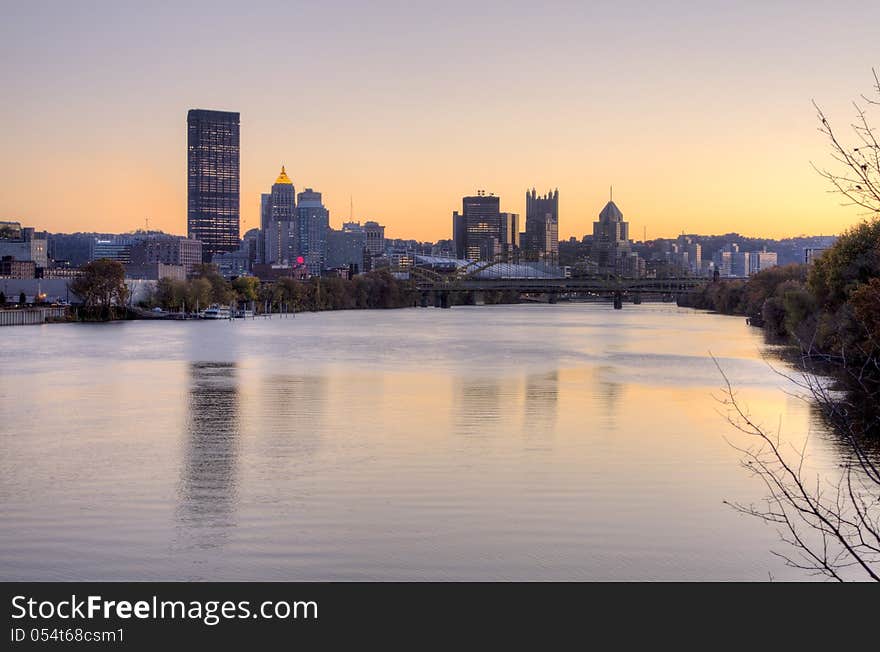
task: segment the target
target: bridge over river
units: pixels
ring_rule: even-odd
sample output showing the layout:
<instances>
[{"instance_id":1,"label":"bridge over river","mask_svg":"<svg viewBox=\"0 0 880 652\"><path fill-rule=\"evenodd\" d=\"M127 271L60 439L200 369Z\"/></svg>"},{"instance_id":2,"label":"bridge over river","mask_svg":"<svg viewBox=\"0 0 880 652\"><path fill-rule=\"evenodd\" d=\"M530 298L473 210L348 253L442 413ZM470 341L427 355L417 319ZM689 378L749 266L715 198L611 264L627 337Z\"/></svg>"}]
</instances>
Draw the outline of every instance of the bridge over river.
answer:
<instances>
[{"instance_id":1,"label":"bridge over river","mask_svg":"<svg viewBox=\"0 0 880 652\"><path fill-rule=\"evenodd\" d=\"M697 277L667 278L629 278L606 276L584 276L566 277L557 266L532 266L519 264L493 263L445 266L423 264L417 259L415 265L406 270L421 292L421 306L450 307L453 295L463 303L481 304L487 292L503 292L543 298L551 304L561 299L608 298L613 300L615 308L622 308L624 301L639 303L645 298L673 301L682 295L693 292L706 283L708 279Z\"/></svg>"}]
</instances>

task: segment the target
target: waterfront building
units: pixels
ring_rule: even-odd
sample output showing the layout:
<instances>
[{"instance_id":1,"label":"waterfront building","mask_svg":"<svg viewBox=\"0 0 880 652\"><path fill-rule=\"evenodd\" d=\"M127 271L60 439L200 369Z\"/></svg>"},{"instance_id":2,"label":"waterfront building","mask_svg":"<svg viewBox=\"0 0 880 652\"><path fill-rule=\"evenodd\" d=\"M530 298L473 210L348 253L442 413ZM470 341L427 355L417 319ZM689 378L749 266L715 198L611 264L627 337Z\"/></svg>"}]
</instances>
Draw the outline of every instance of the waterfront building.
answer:
<instances>
[{"instance_id":1,"label":"waterfront building","mask_svg":"<svg viewBox=\"0 0 880 652\"><path fill-rule=\"evenodd\" d=\"M520 244L519 219L519 214L506 212L500 213L501 227L501 252L503 260L512 260L514 255L519 248Z\"/></svg>"},{"instance_id":2,"label":"waterfront building","mask_svg":"<svg viewBox=\"0 0 880 652\"><path fill-rule=\"evenodd\" d=\"M14 279L32 279L37 277L37 267L35 262L31 260L16 260L14 256L7 255L0 258L0 277Z\"/></svg>"},{"instance_id":3,"label":"waterfront building","mask_svg":"<svg viewBox=\"0 0 880 652\"><path fill-rule=\"evenodd\" d=\"M526 193L526 217L524 237L522 243L522 248L528 253L540 258L557 258L559 253L558 222L558 202L559 196L558 189L539 196L534 188Z\"/></svg>"},{"instance_id":4,"label":"waterfront building","mask_svg":"<svg viewBox=\"0 0 880 652\"><path fill-rule=\"evenodd\" d=\"M202 242L182 237L166 235L142 237L130 246L129 260L132 265L142 265L156 263L161 263L165 265L182 266L187 274L191 274L196 266L203 262Z\"/></svg>"},{"instance_id":5,"label":"waterfront building","mask_svg":"<svg viewBox=\"0 0 880 652\"><path fill-rule=\"evenodd\" d=\"M239 244L240 131L240 113L233 112L193 109L188 112L187 123L188 134L187 145L187 210L188 238L203 242L203 260L208 263L215 253L235 251Z\"/></svg>"},{"instance_id":6,"label":"waterfront building","mask_svg":"<svg viewBox=\"0 0 880 652\"><path fill-rule=\"evenodd\" d=\"M125 278L128 280L150 280L157 281L163 278L168 278L182 281L187 278L187 271L184 265L176 264L167 264L160 262L144 262L140 263L130 263L125 265Z\"/></svg>"},{"instance_id":7,"label":"waterfront building","mask_svg":"<svg viewBox=\"0 0 880 652\"><path fill-rule=\"evenodd\" d=\"M271 192L261 195L261 228L263 236L260 261L269 264L288 264L296 258L300 250L299 243L298 220L296 209L296 195L294 185L286 173L286 168L282 166L281 171L271 188Z\"/></svg>"},{"instance_id":8,"label":"waterfront building","mask_svg":"<svg viewBox=\"0 0 880 652\"><path fill-rule=\"evenodd\" d=\"M329 227L329 210L323 205L321 193L307 187L303 192L298 193L296 210L298 230L297 230L299 257L303 258L308 269L309 274L319 276L323 267L326 254L326 240Z\"/></svg>"},{"instance_id":9,"label":"waterfront building","mask_svg":"<svg viewBox=\"0 0 880 652\"><path fill-rule=\"evenodd\" d=\"M42 234L37 234L32 227L23 227L17 222L0 222L0 257L10 256L19 261L34 261L36 268L48 267L48 245L46 237Z\"/></svg>"}]
</instances>

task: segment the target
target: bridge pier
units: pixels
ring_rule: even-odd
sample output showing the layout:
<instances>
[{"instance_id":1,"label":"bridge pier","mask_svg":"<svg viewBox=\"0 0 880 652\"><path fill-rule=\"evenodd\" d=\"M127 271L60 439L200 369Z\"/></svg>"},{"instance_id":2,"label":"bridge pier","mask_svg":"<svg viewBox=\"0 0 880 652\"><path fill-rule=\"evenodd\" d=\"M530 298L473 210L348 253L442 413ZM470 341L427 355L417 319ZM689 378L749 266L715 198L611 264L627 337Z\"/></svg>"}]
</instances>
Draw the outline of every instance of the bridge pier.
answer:
<instances>
[{"instance_id":1,"label":"bridge pier","mask_svg":"<svg viewBox=\"0 0 880 652\"><path fill-rule=\"evenodd\" d=\"M618 292L615 292L613 298L613 305L614 309L618 310L622 309L623 305L622 293Z\"/></svg>"},{"instance_id":2,"label":"bridge pier","mask_svg":"<svg viewBox=\"0 0 880 652\"><path fill-rule=\"evenodd\" d=\"M551 304L556 304L558 300L558 293L554 292L550 292L547 296L548 296L548 303Z\"/></svg>"},{"instance_id":3,"label":"bridge pier","mask_svg":"<svg viewBox=\"0 0 880 652\"><path fill-rule=\"evenodd\" d=\"M420 307L425 308L429 307L428 306L428 302L429 298L427 292L422 292L420 295Z\"/></svg>"},{"instance_id":4,"label":"bridge pier","mask_svg":"<svg viewBox=\"0 0 880 652\"><path fill-rule=\"evenodd\" d=\"M433 299L434 307L437 308L441 308L441 293L439 292L434 292L433 295Z\"/></svg>"},{"instance_id":5,"label":"bridge pier","mask_svg":"<svg viewBox=\"0 0 880 652\"><path fill-rule=\"evenodd\" d=\"M634 305L638 305L642 304L641 293L637 292L633 294L633 296L632 301Z\"/></svg>"},{"instance_id":6,"label":"bridge pier","mask_svg":"<svg viewBox=\"0 0 880 652\"><path fill-rule=\"evenodd\" d=\"M450 292L441 292L439 296L440 296L439 307L443 309L450 309Z\"/></svg>"}]
</instances>

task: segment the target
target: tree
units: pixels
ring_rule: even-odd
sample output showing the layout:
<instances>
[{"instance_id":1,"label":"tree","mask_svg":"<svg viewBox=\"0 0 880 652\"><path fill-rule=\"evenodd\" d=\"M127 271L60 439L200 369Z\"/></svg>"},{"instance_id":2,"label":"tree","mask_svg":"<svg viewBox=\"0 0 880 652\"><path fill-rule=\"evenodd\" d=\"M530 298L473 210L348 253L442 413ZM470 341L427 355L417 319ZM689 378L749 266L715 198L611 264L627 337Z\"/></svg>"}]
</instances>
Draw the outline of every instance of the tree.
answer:
<instances>
[{"instance_id":1,"label":"tree","mask_svg":"<svg viewBox=\"0 0 880 652\"><path fill-rule=\"evenodd\" d=\"M831 170L814 166L817 171L832 184L834 192L842 194L847 201L847 205L857 206L876 214L880 213L880 142L868 119L867 108L880 106L880 75L873 69L874 81L873 92L876 97L861 96L861 101L853 102L856 113L856 121L850 125L856 138L856 145L846 145L828 120L821 108L814 102L820 123L820 130L829 140L831 147L831 156L838 165Z\"/></svg>"},{"instance_id":2,"label":"tree","mask_svg":"<svg viewBox=\"0 0 880 652\"><path fill-rule=\"evenodd\" d=\"M237 278L233 281L232 286L239 300L247 302L256 301L259 293L259 279L252 277L242 276Z\"/></svg>"},{"instance_id":3,"label":"tree","mask_svg":"<svg viewBox=\"0 0 880 652\"><path fill-rule=\"evenodd\" d=\"M115 308L125 305L129 293L125 284L125 271L123 265L117 261L105 258L90 262L83 269L83 275L70 282L70 290L81 298L87 311L105 320L111 319Z\"/></svg>"},{"instance_id":4,"label":"tree","mask_svg":"<svg viewBox=\"0 0 880 652\"><path fill-rule=\"evenodd\" d=\"M7 302L5 293L1 291L0 292L0 306L5 306L6 302Z\"/></svg>"},{"instance_id":5,"label":"tree","mask_svg":"<svg viewBox=\"0 0 880 652\"><path fill-rule=\"evenodd\" d=\"M19 296L19 305L26 305L27 302L25 293L22 291Z\"/></svg>"},{"instance_id":6,"label":"tree","mask_svg":"<svg viewBox=\"0 0 880 652\"><path fill-rule=\"evenodd\" d=\"M817 104L821 132L829 138L838 170L817 169L850 204L873 212L874 218L846 232L833 247L813 264L806 286L794 278L781 283L764 305L764 317L800 343L802 375L788 378L803 390L803 398L818 407L840 442L840 473L813 477L805 471L805 450L791 452L778 434L753 421L724 373L723 403L729 408L728 421L749 438L744 446L735 446L743 455L742 464L762 482L768 491L763 506L730 503L735 509L777 526L787 551L779 554L789 565L833 580L864 579L880 581L880 372L880 168L880 148L863 107L856 103L857 121L852 125L859 142L856 146L845 146ZM880 106L880 101L862 97L869 107ZM880 99L880 79L874 70L875 89ZM829 370L838 384L826 381Z\"/></svg>"}]
</instances>

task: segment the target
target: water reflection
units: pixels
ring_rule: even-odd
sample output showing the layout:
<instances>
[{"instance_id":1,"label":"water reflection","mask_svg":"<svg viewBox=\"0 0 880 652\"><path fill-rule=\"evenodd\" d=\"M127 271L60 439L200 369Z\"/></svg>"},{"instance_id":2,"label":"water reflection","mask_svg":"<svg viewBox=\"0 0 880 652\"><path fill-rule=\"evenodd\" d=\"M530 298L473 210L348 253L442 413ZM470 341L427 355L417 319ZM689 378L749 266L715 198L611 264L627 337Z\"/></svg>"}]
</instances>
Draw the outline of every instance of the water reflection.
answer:
<instances>
[{"instance_id":1,"label":"water reflection","mask_svg":"<svg viewBox=\"0 0 880 652\"><path fill-rule=\"evenodd\" d=\"M501 384L496 378L485 378L457 377L455 384L455 394L453 404L456 432L465 435L483 435L494 430L502 416L501 399Z\"/></svg>"},{"instance_id":2,"label":"water reflection","mask_svg":"<svg viewBox=\"0 0 880 652\"><path fill-rule=\"evenodd\" d=\"M532 374L526 377L524 396L524 430L527 439L536 442L542 442L547 446L554 433L557 418L559 387L559 375L557 370L544 374Z\"/></svg>"},{"instance_id":3,"label":"water reflection","mask_svg":"<svg viewBox=\"0 0 880 652\"><path fill-rule=\"evenodd\" d=\"M274 469L278 470L278 465L289 459L297 460L312 456L319 450L324 426L327 389L327 379L323 376L307 376L275 374L266 377L262 383L260 399L262 406L259 417L261 447Z\"/></svg>"},{"instance_id":4,"label":"water reflection","mask_svg":"<svg viewBox=\"0 0 880 652\"><path fill-rule=\"evenodd\" d=\"M240 402L237 363L193 362L189 366L190 382L188 410L187 438L179 488L178 523L192 540L187 543L201 547L213 547L221 545L225 540L229 527L234 525L235 509L237 498L237 463L240 422Z\"/></svg>"}]
</instances>

